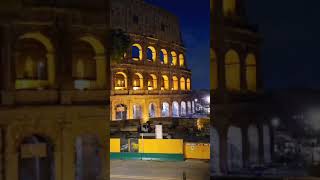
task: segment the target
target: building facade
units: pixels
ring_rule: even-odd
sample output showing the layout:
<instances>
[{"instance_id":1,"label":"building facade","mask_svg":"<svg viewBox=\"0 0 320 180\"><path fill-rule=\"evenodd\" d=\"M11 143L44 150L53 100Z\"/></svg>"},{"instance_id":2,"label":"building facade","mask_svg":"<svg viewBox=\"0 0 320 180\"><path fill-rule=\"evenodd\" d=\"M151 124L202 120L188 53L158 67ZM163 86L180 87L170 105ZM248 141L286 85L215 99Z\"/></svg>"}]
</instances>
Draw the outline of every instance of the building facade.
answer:
<instances>
[{"instance_id":1,"label":"building facade","mask_svg":"<svg viewBox=\"0 0 320 180\"><path fill-rule=\"evenodd\" d=\"M262 89L261 76L260 56L259 49L261 38L256 28L250 25L247 21L245 13L246 9L245 0L211 0L211 30L212 34L211 39L211 102L212 106L211 131L212 157L212 172L215 174L241 173L242 170L246 170L256 165L261 165L271 163L272 141L272 134L270 120L270 114L265 112L267 108L262 97L263 93Z\"/></svg>"},{"instance_id":2,"label":"building facade","mask_svg":"<svg viewBox=\"0 0 320 180\"><path fill-rule=\"evenodd\" d=\"M178 117L191 115L194 111L194 103L189 95L191 91L191 72L188 68L185 56L186 50L182 42L179 25L178 18L170 13L160 8L147 3L142 0L113 0L111 3L111 29L120 29L130 36L131 44L124 56L123 60L112 63L111 67L112 75L111 110L112 120L139 119L146 121L150 118L167 117Z\"/></svg>"},{"instance_id":3,"label":"building facade","mask_svg":"<svg viewBox=\"0 0 320 180\"><path fill-rule=\"evenodd\" d=\"M108 170L108 157L109 145L105 143L108 138L108 116L109 83L108 76L110 69L108 63L107 35L109 22L108 3L102 0L86 1L57 0L55 1L26 0L22 1L0 1L0 60L1 64L0 79L0 89L1 93L0 102L0 144L1 148L0 157L0 180L24 180L35 179L39 180L104 179L109 179Z\"/></svg>"}]
</instances>

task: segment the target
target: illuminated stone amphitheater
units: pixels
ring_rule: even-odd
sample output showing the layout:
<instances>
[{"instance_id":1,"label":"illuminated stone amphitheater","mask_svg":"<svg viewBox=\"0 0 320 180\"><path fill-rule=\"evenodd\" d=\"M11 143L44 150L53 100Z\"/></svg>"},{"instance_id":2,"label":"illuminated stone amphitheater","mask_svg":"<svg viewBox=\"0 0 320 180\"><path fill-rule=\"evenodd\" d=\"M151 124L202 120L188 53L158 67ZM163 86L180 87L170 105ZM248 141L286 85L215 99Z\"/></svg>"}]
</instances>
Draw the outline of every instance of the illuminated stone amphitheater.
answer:
<instances>
[{"instance_id":1,"label":"illuminated stone amphitheater","mask_svg":"<svg viewBox=\"0 0 320 180\"><path fill-rule=\"evenodd\" d=\"M191 115L194 111L194 103L191 99L189 94L191 90L191 72L188 68L185 56L186 50L182 42L178 18L162 9L153 6L141 0L126 0L118 1L115 0L111 2L111 27L114 29L120 29L130 36L131 44L124 56L124 59L112 64L112 87L111 106L112 120L139 119L146 121L150 118L167 117L185 117Z\"/></svg>"}]
</instances>

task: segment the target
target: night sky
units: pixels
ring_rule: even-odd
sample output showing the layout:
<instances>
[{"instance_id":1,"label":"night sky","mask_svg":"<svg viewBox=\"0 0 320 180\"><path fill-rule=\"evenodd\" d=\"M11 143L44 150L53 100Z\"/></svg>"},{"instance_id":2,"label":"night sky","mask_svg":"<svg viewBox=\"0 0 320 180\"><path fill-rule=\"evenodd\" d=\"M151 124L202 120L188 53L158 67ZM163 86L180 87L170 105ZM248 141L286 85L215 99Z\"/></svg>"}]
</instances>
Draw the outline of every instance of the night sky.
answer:
<instances>
[{"instance_id":1,"label":"night sky","mask_svg":"<svg viewBox=\"0 0 320 180\"><path fill-rule=\"evenodd\" d=\"M150 3L163 8L176 15L180 20L182 35L184 43L187 49L187 63L193 74L192 79L192 83L193 89L210 89L210 79L209 75L210 71L209 63L210 63L209 57L210 39L210 1L208 0L189 1L183 0L144 0Z\"/></svg>"},{"instance_id":2,"label":"night sky","mask_svg":"<svg viewBox=\"0 0 320 180\"><path fill-rule=\"evenodd\" d=\"M258 25L264 39L262 45L262 55L263 75L265 88L270 89L281 89L306 88L319 89L320 87L320 59L320 31L319 14L320 0L314 0L301 1L295 0L248 0L247 5L248 16L251 23Z\"/></svg>"}]
</instances>

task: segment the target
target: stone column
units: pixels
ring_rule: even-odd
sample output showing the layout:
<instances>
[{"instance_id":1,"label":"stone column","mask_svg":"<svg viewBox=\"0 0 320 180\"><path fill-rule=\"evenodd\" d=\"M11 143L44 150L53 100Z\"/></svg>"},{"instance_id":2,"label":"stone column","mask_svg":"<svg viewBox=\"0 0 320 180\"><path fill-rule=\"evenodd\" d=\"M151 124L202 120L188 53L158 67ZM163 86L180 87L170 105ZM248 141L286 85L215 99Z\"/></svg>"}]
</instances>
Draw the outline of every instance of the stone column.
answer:
<instances>
[{"instance_id":1,"label":"stone column","mask_svg":"<svg viewBox=\"0 0 320 180\"><path fill-rule=\"evenodd\" d=\"M220 165L221 171L223 174L227 174L228 172L228 146L227 142L228 140L227 135L228 127L223 127L225 128L221 128L217 129L220 133L219 132L220 136Z\"/></svg>"},{"instance_id":2,"label":"stone column","mask_svg":"<svg viewBox=\"0 0 320 180\"><path fill-rule=\"evenodd\" d=\"M96 63L96 84L98 89L106 89L106 84L107 84L106 80L107 76L106 71L107 71L106 62L106 57L103 55L98 55L95 57Z\"/></svg>"}]
</instances>

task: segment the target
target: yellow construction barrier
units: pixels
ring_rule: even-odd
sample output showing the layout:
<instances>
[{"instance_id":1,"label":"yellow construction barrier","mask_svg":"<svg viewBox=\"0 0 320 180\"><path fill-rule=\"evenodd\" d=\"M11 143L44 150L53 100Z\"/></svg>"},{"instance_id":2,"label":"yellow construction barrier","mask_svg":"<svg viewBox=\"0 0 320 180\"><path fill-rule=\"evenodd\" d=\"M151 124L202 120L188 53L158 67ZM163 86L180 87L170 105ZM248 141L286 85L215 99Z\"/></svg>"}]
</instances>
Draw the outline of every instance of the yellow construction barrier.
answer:
<instances>
[{"instance_id":1,"label":"yellow construction barrier","mask_svg":"<svg viewBox=\"0 0 320 180\"><path fill-rule=\"evenodd\" d=\"M183 140L179 139L139 139L139 153L151 153L170 154L183 154Z\"/></svg>"},{"instance_id":2,"label":"yellow construction barrier","mask_svg":"<svg viewBox=\"0 0 320 180\"><path fill-rule=\"evenodd\" d=\"M198 159L209 160L210 158L210 144L208 143L185 143L184 146L184 154L186 159Z\"/></svg>"},{"instance_id":3,"label":"yellow construction barrier","mask_svg":"<svg viewBox=\"0 0 320 180\"><path fill-rule=\"evenodd\" d=\"M121 147L120 143L120 139L118 138L110 138L110 152L112 153L116 153L120 152L120 145Z\"/></svg>"}]
</instances>

